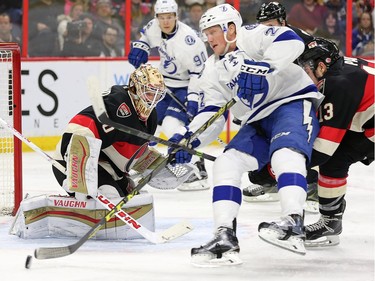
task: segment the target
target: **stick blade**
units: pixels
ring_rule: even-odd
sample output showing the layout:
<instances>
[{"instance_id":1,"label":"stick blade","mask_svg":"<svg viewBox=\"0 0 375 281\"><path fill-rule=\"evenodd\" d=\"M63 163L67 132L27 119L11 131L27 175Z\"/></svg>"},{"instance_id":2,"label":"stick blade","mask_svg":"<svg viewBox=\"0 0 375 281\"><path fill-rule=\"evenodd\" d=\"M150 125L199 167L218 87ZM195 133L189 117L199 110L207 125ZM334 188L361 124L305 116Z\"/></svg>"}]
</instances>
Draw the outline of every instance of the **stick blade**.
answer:
<instances>
[{"instance_id":1,"label":"stick blade","mask_svg":"<svg viewBox=\"0 0 375 281\"><path fill-rule=\"evenodd\" d=\"M47 247L37 248L34 252L34 257L38 259L50 259L62 257L69 255L75 252L76 249L73 247L69 246L65 246L63 247Z\"/></svg>"},{"instance_id":2,"label":"stick blade","mask_svg":"<svg viewBox=\"0 0 375 281\"><path fill-rule=\"evenodd\" d=\"M173 240L186 234L190 232L194 229L193 225L188 221L183 221L171 227L160 234L164 241L166 242L172 240Z\"/></svg>"}]
</instances>

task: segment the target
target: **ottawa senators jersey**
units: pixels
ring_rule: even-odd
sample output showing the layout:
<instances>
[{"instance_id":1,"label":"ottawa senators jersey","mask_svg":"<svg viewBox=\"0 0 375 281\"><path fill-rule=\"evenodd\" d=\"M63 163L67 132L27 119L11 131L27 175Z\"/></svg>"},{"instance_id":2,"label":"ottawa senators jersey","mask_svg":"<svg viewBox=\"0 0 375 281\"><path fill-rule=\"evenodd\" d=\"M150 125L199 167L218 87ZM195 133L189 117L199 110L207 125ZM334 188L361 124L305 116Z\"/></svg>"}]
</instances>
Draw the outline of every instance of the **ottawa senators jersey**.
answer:
<instances>
[{"instance_id":1,"label":"ottawa senators jersey","mask_svg":"<svg viewBox=\"0 0 375 281\"><path fill-rule=\"evenodd\" d=\"M319 108L319 120L321 127L320 132L314 144L314 148L311 166L321 165L329 159L335 152L347 131L359 132L364 134L370 140L374 143L374 75L375 73L374 64L361 59L345 57L336 62L327 72L321 81L320 90L325 97Z\"/></svg>"},{"instance_id":2,"label":"ottawa senators jersey","mask_svg":"<svg viewBox=\"0 0 375 281\"><path fill-rule=\"evenodd\" d=\"M107 125L100 123L95 114L92 106L89 106L71 119L56 150L56 158L62 160L70 140L72 134L78 134L97 138L102 140L102 144L99 162L107 162L120 178L124 172L133 166L127 167L129 161L135 153L147 140L125 133ZM153 135L155 132L157 124L156 110L154 109L146 122L140 121L126 86L120 86L116 85L111 87L111 89L103 94L103 98L109 118L115 122ZM137 159L142 155L143 151L140 151L135 158Z\"/></svg>"}]
</instances>

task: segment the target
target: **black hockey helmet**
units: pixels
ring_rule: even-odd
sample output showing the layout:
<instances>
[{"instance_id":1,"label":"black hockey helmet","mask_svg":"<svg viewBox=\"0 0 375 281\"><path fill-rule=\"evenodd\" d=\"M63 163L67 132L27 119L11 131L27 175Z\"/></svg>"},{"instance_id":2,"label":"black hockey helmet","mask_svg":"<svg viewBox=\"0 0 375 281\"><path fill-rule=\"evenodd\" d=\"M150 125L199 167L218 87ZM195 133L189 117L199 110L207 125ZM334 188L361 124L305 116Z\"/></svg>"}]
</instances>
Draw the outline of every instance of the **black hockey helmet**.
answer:
<instances>
[{"instance_id":1,"label":"black hockey helmet","mask_svg":"<svg viewBox=\"0 0 375 281\"><path fill-rule=\"evenodd\" d=\"M336 62L341 56L339 53L339 49L335 43L331 41L324 38L319 37L315 37L305 43L305 49L302 55L298 58L298 62L300 66L306 66L306 62L308 65L315 70L317 66L320 61L324 63L328 68Z\"/></svg>"},{"instance_id":2,"label":"black hockey helmet","mask_svg":"<svg viewBox=\"0 0 375 281\"><path fill-rule=\"evenodd\" d=\"M263 3L260 8L257 14L256 19L259 23L273 19L286 20L286 12L285 7L281 4L277 2L270 2L268 3Z\"/></svg>"}]
</instances>

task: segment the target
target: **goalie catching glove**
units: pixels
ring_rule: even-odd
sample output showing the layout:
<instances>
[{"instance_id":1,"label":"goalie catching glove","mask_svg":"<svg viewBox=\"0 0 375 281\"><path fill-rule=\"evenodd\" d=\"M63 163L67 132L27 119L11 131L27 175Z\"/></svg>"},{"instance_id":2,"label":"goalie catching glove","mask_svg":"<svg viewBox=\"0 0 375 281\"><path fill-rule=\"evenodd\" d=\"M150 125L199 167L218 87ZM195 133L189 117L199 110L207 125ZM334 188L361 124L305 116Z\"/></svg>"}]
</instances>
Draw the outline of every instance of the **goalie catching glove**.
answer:
<instances>
[{"instance_id":1,"label":"goalie catching glove","mask_svg":"<svg viewBox=\"0 0 375 281\"><path fill-rule=\"evenodd\" d=\"M241 72L238 81L238 90L237 94L242 100L246 100L249 104L247 105L251 108L256 107L258 103L262 102L266 96L268 92L268 83L266 79L266 74L270 73L274 70L271 69L269 64L265 62L257 62L245 59L243 65L241 65ZM264 96L262 96L257 98L255 105L254 100L255 96L260 94Z\"/></svg>"},{"instance_id":2,"label":"goalie catching glove","mask_svg":"<svg viewBox=\"0 0 375 281\"><path fill-rule=\"evenodd\" d=\"M134 41L131 45L131 49L128 56L129 63L133 65L136 69L137 68L142 64L143 64L147 63L149 54L150 53L150 49L149 45L145 42L141 41Z\"/></svg>"},{"instance_id":3,"label":"goalie catching glove","mask_svg":"<svg viewBox=\"0 0 375 281\"><path fill-rule=\"evenodd\" d=\"M188 127L184 127L184 129L181 133L177 133L172 136L169 140L170 142L179 143L183 140L188 140L188 145L190 148L194 148L198 147L201 143L199 139L194 139L193 141L189 140L193 133L191 131L190 132ZM188 163L190 162L192 158L192 154L191 154L184 150L178 150L177 152L173 152L176 150L173 148L169 148L168 150L168 154L170 154L174 153L175 163L179 164Z\"/></svg>"}]
</instances>

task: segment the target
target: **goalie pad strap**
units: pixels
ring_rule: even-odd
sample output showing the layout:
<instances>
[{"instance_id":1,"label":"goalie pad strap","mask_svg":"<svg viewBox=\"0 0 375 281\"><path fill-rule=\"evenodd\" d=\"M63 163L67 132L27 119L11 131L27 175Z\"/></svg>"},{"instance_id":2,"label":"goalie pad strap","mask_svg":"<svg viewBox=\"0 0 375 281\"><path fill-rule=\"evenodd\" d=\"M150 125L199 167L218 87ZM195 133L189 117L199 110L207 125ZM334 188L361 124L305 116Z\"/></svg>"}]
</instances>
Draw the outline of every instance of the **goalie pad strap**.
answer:
<instances>
[{"instance_id":1,"label":"goalie pad strap","mask_svg":"<svg viewBox=\"0 0 375 281\"><path fill-rule=\"evenodd\" d=\"M97 195L98 181L98 160L102 141L95 138L73 134L68 146L66 158L67 166L67 187L70 192L76 192L90 195L94 197Z\"/></svg>"}]
</instances>

